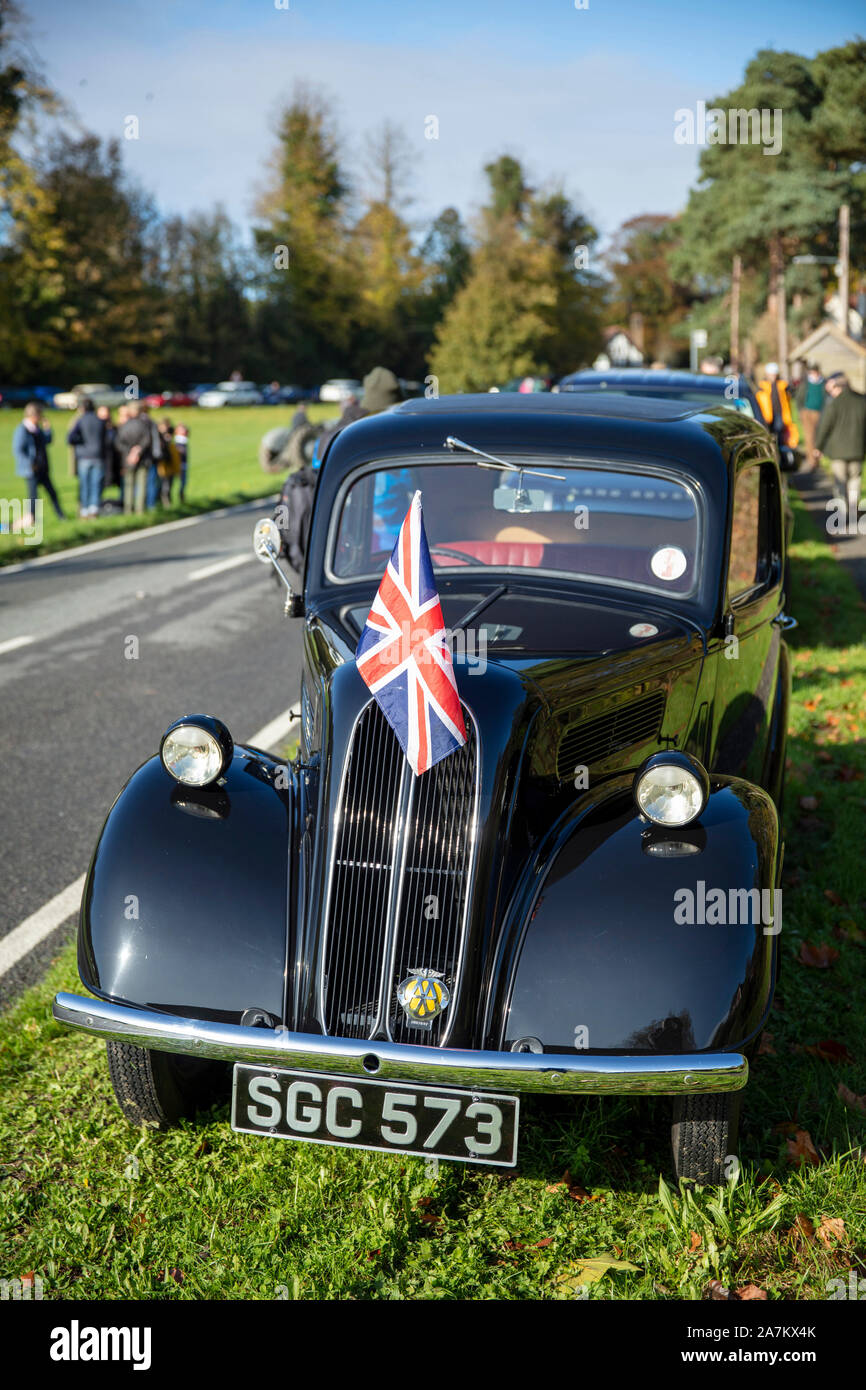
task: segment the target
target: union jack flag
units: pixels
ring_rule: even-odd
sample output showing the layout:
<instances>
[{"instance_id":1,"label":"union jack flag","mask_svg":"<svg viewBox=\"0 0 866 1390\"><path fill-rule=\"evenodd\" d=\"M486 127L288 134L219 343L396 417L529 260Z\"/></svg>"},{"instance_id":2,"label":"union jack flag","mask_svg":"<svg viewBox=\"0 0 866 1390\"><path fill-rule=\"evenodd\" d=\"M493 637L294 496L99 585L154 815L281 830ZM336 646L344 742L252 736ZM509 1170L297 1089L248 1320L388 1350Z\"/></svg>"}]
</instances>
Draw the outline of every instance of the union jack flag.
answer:
<instances>
[{"instance_id":1,"label":"union jack flag","mask_svg":"<svg viewBox=\"0 0 866 1390\"><path fill-rule=\"evenodd\" d=\"M420 491L416 491L399 534L356 651L356 666L395 733L416 777L466 743L467 736L423 523Z\"/></svg>"}]
</instances>

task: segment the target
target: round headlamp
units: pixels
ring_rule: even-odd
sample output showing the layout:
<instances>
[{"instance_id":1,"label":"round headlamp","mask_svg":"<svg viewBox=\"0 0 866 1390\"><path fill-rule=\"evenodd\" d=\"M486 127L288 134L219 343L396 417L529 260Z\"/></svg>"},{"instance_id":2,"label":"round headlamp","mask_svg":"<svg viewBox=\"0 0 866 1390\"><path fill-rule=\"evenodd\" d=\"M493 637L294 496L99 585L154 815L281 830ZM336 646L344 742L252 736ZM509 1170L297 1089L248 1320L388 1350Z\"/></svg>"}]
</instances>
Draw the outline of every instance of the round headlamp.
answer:
<instances>
[{"instance_id":1,"label":"round headlamp","mask_svg":"<svg viewBox=\"0 0 866 1390\"><path fill-rule=\"evenodd\" d=\"M637 807L644 818L658 825L676 827L688 825L702 815L710 791L708 775L699 762L688 754L672 751L653 754L639 769L634 779L634 794Z\"/></svg>"},{"instance_id":2,"label":"round headlamp","mask_svg":"<svg viewBox=\"0 0 866 1390\"><path fill-rule=\"evenodd\" d=\"M208 715L191 715L178 720L168 728L161 741L160 754L163 765L175 780L188 786L203 787L215 782L227 768L233 756L233 743L227 727L220 721Z\"/></svg>"}]
</instances>

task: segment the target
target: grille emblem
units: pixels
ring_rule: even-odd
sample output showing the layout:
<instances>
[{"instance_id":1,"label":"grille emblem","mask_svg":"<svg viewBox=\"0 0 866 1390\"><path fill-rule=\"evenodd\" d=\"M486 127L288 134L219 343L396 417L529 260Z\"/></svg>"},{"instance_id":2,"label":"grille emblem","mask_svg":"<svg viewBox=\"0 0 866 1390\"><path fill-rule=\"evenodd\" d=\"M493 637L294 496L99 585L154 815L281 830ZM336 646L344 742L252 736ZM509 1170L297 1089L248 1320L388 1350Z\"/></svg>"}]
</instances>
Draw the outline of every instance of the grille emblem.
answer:
<instances>
[{"instance_id":1,"label":"grille emblem","mask_svg":"<svg viewBox=\"0 0 866 1390\"><path fill-rule=\"evenodd\" d=\"M440 974L432 971L416 970L398 986L397 997L411 1024L420 1027L429 1028L434 1020L450 1004L450 993Z\"/></svg>"}]
</instances>

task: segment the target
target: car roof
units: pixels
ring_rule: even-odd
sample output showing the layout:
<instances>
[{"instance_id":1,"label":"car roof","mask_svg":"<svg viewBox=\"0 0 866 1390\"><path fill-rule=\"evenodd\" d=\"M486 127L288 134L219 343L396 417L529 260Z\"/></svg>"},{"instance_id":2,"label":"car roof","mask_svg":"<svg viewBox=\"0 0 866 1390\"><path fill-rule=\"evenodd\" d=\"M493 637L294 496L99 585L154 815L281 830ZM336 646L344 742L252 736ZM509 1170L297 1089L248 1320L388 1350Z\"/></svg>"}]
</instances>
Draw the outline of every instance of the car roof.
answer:
<instances>
[{"instance_id":1,"label":"car roof","mask_svg":"<svg viewBox=\"0 0 866 1390\"><path fill-rule=\"evenodd\" d=\"M485 415L510 414L536 414L588 416L592 415L645 422L682 420L705 412L702 403L686 402L668 398L612 396L600 390L575 393L490 393L457 395L434 398L418 398L403 402L388 413L397 416L411 414L435 415L472 413Z\"/></svg>"},{"instance_id":2,"label":"car roof","mask_svg":"<svg viewBox=\"0 0 866 1390\"><path fill-rule=\"evenodd\" d=\"M604 390L604 384L657 389L672 388L697 389L704 390L709 394L716 393L723 394L728 381L732 375L740 382L746 381L740 373L720 374L693 373L682 370L642 369L583 370L569 374L560 381L560 390L567 390L573 384L589 387L596 383Z\"/></svg>"}]
</instances>

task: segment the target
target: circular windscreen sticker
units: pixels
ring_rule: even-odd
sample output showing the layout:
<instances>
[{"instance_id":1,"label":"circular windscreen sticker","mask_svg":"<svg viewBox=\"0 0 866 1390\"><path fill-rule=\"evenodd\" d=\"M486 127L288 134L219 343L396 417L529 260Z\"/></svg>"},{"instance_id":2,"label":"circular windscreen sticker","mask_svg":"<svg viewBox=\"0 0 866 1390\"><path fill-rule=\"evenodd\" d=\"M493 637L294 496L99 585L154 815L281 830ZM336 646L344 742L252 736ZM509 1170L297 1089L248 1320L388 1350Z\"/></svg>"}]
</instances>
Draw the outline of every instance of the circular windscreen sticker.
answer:
<instances>
[{"instance_id":1,"label":"circular windscreen sticker","mask_svg":"<svg viewBox=\"0 0 866 1390\"><path fill-rule=\"evenodd\" d=\"M632 625L629 630L630 635L637 638L646 638L654 636L658 633L658 628L653 624L644 622Z\"/></svg>"},{"instance_id":2,"label":"circular windscreen sticker","mask_svg":"<svg viewBox=\"0 0 866 1390\"><path fill-rule=\"evenodd\" d=\"M654 551L650 561L650 566L653 573L657 578L670 582L679 579L687 568L687 557L680 547L672 546L667 546Z\"/></svg>"}]
</instances>

